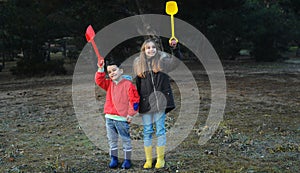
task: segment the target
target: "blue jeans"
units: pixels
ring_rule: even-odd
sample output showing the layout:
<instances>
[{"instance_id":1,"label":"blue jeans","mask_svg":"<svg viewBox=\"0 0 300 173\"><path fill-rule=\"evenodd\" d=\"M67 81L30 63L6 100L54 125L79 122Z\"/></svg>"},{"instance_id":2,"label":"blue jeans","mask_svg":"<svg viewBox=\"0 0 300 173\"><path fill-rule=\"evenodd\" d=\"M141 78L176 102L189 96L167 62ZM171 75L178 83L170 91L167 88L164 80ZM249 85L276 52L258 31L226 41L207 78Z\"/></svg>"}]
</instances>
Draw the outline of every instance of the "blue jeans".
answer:
<instances>
[{"instance_id":1,"label":"blue jeans","mask_svg":"<svg viewBox=\"0 0 300 173\"><path fill-rule=\"evenodd\" d=\"M131 141L130 137L129 128L129 124L125 121L119 121L107 118L106 119L106 126L108 142L110 147L110 150L117 150L118 148L118 138L120 135L122 142L124 151L131 151L132 149Z\"/></svg>"},{"instance_id":2,"label":"blue jeans","mask_svg":"<svg viewBox=\"0 0 300 173\"><path fill-rule=\"evenodd\" d=\"M152 146L152 133L154 132L153 127L154 122L156 127L157 146L165 146L166 144L166 137L165 122L166 116L165 112L158 112L156 113L150 113L144 114L142 115L143 125L144 144L144 146L149 147L147 146Z\"/></svg>"}]
</instances>

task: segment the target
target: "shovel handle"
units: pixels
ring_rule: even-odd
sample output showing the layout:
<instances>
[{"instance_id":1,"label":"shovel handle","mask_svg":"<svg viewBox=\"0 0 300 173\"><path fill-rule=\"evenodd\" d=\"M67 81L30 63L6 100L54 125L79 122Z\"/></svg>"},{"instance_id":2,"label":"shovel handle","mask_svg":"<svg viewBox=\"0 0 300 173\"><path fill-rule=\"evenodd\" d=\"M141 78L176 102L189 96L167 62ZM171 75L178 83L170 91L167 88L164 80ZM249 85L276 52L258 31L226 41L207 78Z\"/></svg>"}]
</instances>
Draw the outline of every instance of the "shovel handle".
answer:
<instances>
[{"instance_id":1,"label":"shovel handle","mask_svg":"<svg viewBox=\"0 0 300 173\"><path fill-rule=\"evenodd\" d=\"M98 65L102 66L104 61L104 59L100 54L97 47L95 42L94 39L91 39L90 41L95 52L98 59Z\"/></svg>"},{"instance_id":2,"label":"shovel handle","mask_svg":"<svg viewBox=\"0 0 300 173\"><path fill-rule=\"evenodd\" d=\"M169 43L171 46L172 42L173 41L175 40L177 45L178 41L178 40L175 36L174 21L174 17L175 16L171 15L171 29L172 35L170 39L169 38Z\"/></svg>"}]
</instances>

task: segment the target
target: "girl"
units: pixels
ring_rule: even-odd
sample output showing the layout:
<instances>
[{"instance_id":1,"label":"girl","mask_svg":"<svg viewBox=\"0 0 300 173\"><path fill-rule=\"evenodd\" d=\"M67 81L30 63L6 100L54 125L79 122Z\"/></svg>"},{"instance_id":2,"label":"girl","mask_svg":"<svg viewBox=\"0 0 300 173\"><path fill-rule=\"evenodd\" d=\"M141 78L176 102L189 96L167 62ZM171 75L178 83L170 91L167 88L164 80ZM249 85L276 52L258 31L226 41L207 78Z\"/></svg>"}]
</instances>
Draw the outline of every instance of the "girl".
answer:
<instances>
[{"instance_id":1,"label":"girl","mask_svg":"<svg viewBox=\"0 0 300 173\"><path fill-rule=\"evenodd\" d=\"M141 51L139 57L136 58L134 62L134 71L137 76L136 80L136 84L138 92L140 96L139 112L142 116L143 124L144 146L145 154L146 158L146 162L143 167L146 168L152 168L152 133L154 132L153 127L153 120L155 123L156 128L157 144L156 150L157 152L157 160L155 168L163 168L165 163L164 156L166 141L165 119L167 113L175 108L175 106L171 87L169 77L166 73L172 70L176 67L179 62L177 58L171 57L166 53L159 50L157 45L155 41L151 39L144 41L141 47ZM182 54L180 53L179 46L176 42L172 41L170 45L172 53L173 54L180 59L182 58Z\"/></svg>"}]
</instances>

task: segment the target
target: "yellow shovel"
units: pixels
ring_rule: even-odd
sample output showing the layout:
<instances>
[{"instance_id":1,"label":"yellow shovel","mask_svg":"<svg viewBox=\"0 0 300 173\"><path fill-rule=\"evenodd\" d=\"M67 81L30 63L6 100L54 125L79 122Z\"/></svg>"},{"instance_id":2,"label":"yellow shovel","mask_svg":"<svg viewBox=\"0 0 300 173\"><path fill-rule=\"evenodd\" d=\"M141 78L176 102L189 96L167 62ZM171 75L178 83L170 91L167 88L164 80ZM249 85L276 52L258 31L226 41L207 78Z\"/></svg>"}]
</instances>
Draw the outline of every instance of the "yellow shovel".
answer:
<instances>
[{"instance_id":1,"label":"yellow shovel","mask_svg":"<svg viewBox=\"0 0 300 173\"><path fill-rule=\"evenodd\" d=\"M174 16L178 11L177 3L174 1L168 1L166 4L166 13L171 16L171 23L172 35L170 39L169 40L170 45L172 41L176 41L177 44L178 40L175 36L174 29L174 18L173 14Z\"/></svg>"}]
</instances>

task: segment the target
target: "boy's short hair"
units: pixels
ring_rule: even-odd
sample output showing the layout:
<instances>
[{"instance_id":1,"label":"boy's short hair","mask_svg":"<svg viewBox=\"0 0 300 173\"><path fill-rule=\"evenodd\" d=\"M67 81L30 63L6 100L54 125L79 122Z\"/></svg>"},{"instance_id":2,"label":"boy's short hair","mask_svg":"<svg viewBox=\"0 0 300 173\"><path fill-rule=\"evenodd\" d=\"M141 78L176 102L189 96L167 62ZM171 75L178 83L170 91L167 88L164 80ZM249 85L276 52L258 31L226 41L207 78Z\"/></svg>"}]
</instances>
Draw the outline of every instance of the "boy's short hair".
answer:
<instances>
[{"instance_id":1,"label":"boy's short hair","mask_svg":"<svg viewBox=\"0 0 300 173\"><path fill-rule=\"evenodd\" d=\"M120 68L121 66L121 65L120 61L117 60L111 57L105 59L105 63L106 67L111 65L115 65Z\"/></svg>"}]
</instances>

